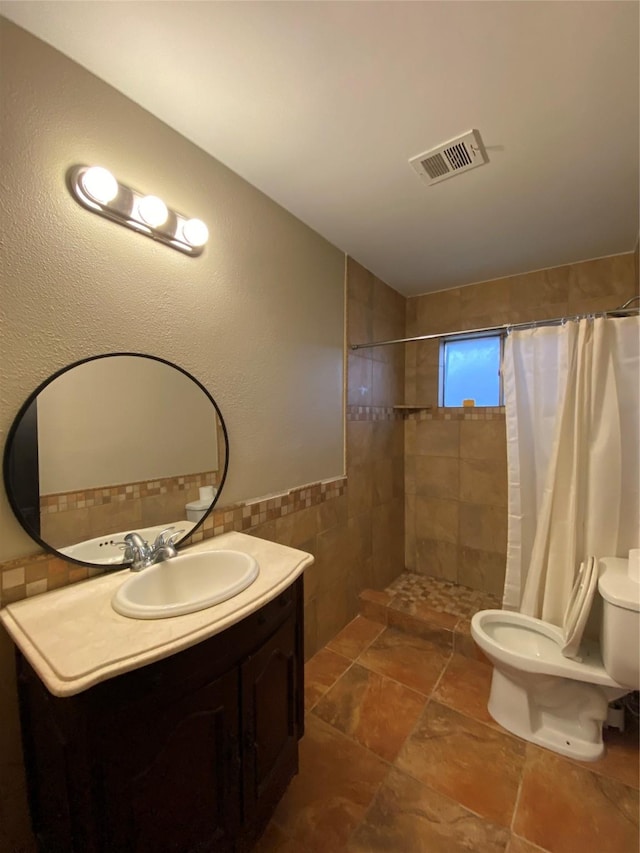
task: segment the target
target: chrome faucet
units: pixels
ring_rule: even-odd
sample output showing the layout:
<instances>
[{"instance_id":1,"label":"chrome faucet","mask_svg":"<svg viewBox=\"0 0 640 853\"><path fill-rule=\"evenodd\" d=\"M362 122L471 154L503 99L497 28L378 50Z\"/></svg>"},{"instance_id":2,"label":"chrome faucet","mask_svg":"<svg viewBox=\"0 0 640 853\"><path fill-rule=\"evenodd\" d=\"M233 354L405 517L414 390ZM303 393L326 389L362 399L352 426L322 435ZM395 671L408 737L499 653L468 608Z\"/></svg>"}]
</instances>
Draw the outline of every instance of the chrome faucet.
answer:
<instances>
[{"instance_id":1,"label":"chrome faucet","mask_svg":"<svg viewBox=\"0 0 640 853\"><path fill-rule=\"evenodd\" d=\"M136 572L154 564L177 556L178 552L175 546L175 540L184 532L184 528L174 532L173 525L160 532L152 546L136 532L131 532L124 537L124 560L131 562L131 570Z\"/></svg>"},{"instance_id":2,"label":"chrome faucet","mask_svg":"<svg viewBox=\"0 0 640 853\"><path fill-rule=\"evenodd\" d=\"M151 549L152 562L155 563L177 556L178 552L175 546L175 542L184 531L184 529L175 530L173 525L160 532L156 538Z\"/></svg>"}]
</instances>

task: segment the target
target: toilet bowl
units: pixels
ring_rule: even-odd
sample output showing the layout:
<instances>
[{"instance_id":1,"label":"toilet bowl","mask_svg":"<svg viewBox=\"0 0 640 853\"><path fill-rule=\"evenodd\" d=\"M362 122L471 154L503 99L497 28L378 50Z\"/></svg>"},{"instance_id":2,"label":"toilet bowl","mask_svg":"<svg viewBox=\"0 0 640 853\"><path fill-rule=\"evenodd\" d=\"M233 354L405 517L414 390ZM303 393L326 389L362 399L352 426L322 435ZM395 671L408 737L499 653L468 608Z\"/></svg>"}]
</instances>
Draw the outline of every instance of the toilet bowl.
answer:
<instances>
[{"instance_id":1,"label":"toilet bowl","mask_svg":"<svg viewBox=\"0 0 640 853\"><path fill-rule=\"evenodd\" d=\"M640 687L640 585L628 577L628 561L620 558L602 558L597 562L596 577L603 613L599 641L576 638L576 625L582 632L595 592L595 582L580 572L565 618L569 623L560 628L533 617L511 611L489 610L477 612L471 620L471 632L474 640L494 666L488 710L493 718L506 729L527 740L579 760L596 760L603 754L602 725L607 716L608 703ZM569 649L576 656L566 657Z\"/></svg>"}]
</instances>

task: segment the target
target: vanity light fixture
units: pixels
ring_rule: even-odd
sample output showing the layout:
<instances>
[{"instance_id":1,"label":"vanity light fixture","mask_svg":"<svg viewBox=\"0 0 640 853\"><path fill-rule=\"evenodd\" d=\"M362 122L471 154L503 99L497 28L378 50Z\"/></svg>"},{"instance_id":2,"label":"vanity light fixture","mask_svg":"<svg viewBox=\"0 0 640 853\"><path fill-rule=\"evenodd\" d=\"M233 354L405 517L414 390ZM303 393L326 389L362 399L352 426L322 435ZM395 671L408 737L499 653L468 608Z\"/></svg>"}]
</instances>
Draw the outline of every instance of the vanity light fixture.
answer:
<instances>
[{"instance_id":1,"label":"vanity light fixture","mask_svg":"<svg viewBox=\"0 0 640 853\"><path fill-rule=\"evenodd\" d=\"M208 228L200 219L190 219L171 209L157 196L143 194L118 182L108 170L99 166L74 166L69 173L69 187L77 201L90 210L147 235L187 254L194 256L201 254L208 239Z\"/></svg>"}]
</instances>

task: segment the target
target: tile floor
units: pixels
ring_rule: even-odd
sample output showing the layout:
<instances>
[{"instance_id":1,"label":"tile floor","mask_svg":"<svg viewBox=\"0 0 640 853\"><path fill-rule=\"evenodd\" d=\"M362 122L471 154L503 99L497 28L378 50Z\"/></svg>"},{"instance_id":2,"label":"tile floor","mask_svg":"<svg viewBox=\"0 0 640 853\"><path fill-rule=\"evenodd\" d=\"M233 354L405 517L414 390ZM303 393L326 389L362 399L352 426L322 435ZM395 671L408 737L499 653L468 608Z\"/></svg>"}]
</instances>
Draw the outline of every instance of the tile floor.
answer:
<instances>
[{"instance_id":1,"label":"tile floor","mask_svg":"<svg viewBox=\"0 0 640 853\"><path fill-rule=\"evenodd\" d=\"M638 729L607 733L608 753L600 762L587 764L572 761L514 737L492 721L486 709L492 669L475 648L469 634L469 619L475 610L498 605L491 597L445 582L404 575L383 592L367 591L361 595L362 615L356 618L306 665L306 733L300 744L300 771L291 784L253 853L470 853L609 853L638 853Z\"/></svg>"}]
</instances>

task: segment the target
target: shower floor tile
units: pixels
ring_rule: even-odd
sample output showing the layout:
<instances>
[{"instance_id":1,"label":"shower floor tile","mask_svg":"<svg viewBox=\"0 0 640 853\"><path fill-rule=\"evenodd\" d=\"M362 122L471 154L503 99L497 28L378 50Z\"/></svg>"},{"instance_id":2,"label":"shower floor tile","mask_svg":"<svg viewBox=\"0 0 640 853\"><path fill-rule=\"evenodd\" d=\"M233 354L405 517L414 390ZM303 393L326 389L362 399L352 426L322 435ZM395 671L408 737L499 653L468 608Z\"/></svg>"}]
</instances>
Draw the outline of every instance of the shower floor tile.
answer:
<instances>
[{"instance_id":1,"label":"shower floor tile","mask_svg":"<svg viewBox=\"0 0 640 853\"><path fill-rule=\"evenodd\" d=\"M300 768L253 853L476 853L630 853L638 848L638 732L606 730L607 754L595 763L575 762L514 737L492 720L486 708L492 669L477 651L469 633L469 620L476 610L500 605L495 598L443 581L405 573L385 591L368 591L362 596L363 612L374 618L357 617L307 663L305 670L307 704L306 733L300 744Z\"/></svg>"},{"instance_id":2,"label":"shower floor tile","mask_svg":"<svg viewBox=\"0 0 640 853\"><path fill-rule=\"evenodd\" d=\"M385 590L394 596L391 606L403 604L422 605L436 613L448 614L461 618L470 618L473 613L483 609L499 608L501 603L498 597L445 580L412 573L404 573Z\"/></svg>"}]
</instances>

